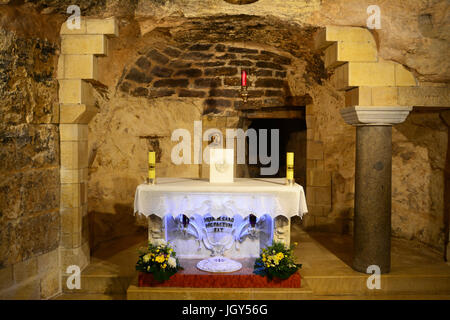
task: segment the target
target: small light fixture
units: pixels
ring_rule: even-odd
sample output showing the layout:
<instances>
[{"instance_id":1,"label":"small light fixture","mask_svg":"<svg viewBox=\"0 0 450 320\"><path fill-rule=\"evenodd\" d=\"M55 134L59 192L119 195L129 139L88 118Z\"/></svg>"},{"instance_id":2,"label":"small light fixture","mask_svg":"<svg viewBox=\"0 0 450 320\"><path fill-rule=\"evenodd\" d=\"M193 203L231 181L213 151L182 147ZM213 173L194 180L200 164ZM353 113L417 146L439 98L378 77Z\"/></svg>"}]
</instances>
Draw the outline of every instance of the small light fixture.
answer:
<instances>
[{"instance_id":1,"label":"small light fixture","mask_svg":"<svg viewBox=\"0 0 450 320\"><path fill-rule=\"evenodd\" d=\"M241 89L240 94L242 99L244 103L246 103L248 99L247 81L247 72L244 70L242 70L241 73Z\"/></svg>"}]
</instances>

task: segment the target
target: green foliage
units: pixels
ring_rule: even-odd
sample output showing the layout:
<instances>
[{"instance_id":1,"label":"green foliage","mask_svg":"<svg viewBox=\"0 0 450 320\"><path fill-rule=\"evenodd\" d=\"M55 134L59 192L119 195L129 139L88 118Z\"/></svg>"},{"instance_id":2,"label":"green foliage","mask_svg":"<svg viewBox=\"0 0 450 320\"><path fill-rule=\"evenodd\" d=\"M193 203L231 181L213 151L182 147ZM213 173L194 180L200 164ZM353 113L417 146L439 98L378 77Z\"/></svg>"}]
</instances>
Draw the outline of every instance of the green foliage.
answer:
<instances>
[{"instance_id":1,"label":"green foliage","mask_svg":"<svg viewBox=\"0 0 450 320\"><path fill-rule=\"evenodd\" d=\"M266 276L270 279L277 278L282 279L286 279L296 272L300 267L301 269L301 264L295 264L295 258L293 253L294 245L291 245L288 249L283 243L279 242L273 242L271 246L269 246L261 251L260 257L256 259L254 267L254 273L262 276Z\"/></svg>"},{"instance_id":2,"label":"green foliage","mask_svg":"<svg viewBox=\"0 0 450 320\"><path fill-rule=\"evenodd\" d=\"M146 250L140 251L138 260L136 264L136 270L146 273L151 273L156 280L160 282L166 281L173 275L182 269L179 263L178 257L176 259L176 254L171 247L170 244L163 244L157 245L149 243Z\"/></svg>"}]
</instances>

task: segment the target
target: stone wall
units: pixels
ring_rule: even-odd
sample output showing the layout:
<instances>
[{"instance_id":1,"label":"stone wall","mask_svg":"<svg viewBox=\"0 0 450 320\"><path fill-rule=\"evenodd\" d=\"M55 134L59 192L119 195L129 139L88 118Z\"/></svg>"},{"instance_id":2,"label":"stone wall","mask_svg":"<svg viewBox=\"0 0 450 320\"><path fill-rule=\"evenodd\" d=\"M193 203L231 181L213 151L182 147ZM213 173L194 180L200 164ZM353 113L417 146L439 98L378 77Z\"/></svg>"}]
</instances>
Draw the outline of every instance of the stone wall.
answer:
<instances>
[{"instance_id":1,"label":"stone wall","mask_svg":"<svg viewBox=\"0 0 450 320\"><path fill-rule=\"evenodd\" d=\"M224 44L202 43L193 44L183 43L175 47L162 44L150 49L138 58L132 66L125 73L119 84L119 90L134 97L145 97L150 99L161 97L186 97L203 98L203 103L205 107L204 113L220 113L227 109L235 109L280 106L285 106L289 95L288 86L286 79L287 69L291 62L291 58L265 50L261 50ZM248 74L249 102L244 106L240 96L241 70L246 70Z\"/></svg>"},{"instance_id":2,"label":"stone wall","mask_svg":"<svg viewBox=\"0 0 450 320\"><path fill-rule=\"evenodd\" d=\"M405 122L393 127L392 193L393 197L392 206L393 217L392 222L392 229L393 235L430 244L441 250L444 248L445 238L445 212L444 208L445 186L445 173L448 149L448 127L441 119L438 112L414 111L409 116Z\"/></svg>"},{"instance_id":3,"label":"stone wall","mask_svg":"<svg viewBox=\"0 0 450 320\"><path fill-rule=\"evenodd\" d=\"M338 110L346 105L344 94L331 86L320 53L313 51L312 36L317 29L326 25L365 26L370 0L260 0L248 5L236 6L221 0L190 1L129 0L78 1L84 16L103 17L117 16L120 21L120 38L108 42L108 56L98 59L98 79L91 82L100 112L89 125L89 226L91 240L95 243L140 231L131 208L135 188L146 176L146 151L155 149L158 153L157 176L202 177L202 168L198 166L175 166L170 164L171 132L179 127L192 130L193 120L201 120L207 128L219 123L222 128L240 126L243 109L237 94L240 68L249 68L252 95L250 108L258 109L267 106L306 106L307 138L307 195L310 211L302 223L305 228L348 233L352 230L354 184L354 129L343 122ZM60 244L59 189L59 126L56 71L59 43L59 31L71 1L4 1L0 2L0 98L2 102L0 132L0 297L48 298L60 290L57 248ZM445 217L443 175L448 163L448 127L444 129L436 108L424 114L412 113L407 122L393 129L393 232L395 236L418 240L441 250L445 241L444 228L449 218ZM417 1L406 6L401 0L380 2L382 29L373 31L379 56L386 61L395 61L410 70L421 84L434 82L447 87L450 76L445 53L449 51L447 1Z\"/></svg>"},{"instance_id":4,"label":"stone wall","mask_svg":"<svg viewBox=\"0 0 450 320\"><path fill-rule=\"evenodd\" d=\"M108 84L109 96L101 106L101 118L97 117L89 130L94 138L89 149L93 153L89 188L93 191L88 202L93 204L91 227L99 240L107 240L102 235L121 235L135 231L135 222L131 219L134 185L145 178L145 164L145 152L156 148L163 153L157 166L159 176L197 176L198 167L169 166L170 133L174 128L183 127L191 129L193 120L199 120L201 115L230 116L234 125L243 126L235 118L246 111L239 106L241 100L237 96L239 73L242 67L234 64L236 60L247 60L251 71L264 72L271 70L271 79L286 71L281 88L264 88L264 92L277 90L285 96L273 105L306 105L307 139L307 177L306 188L309 211L303 222L304 228L332 232L351 232L353 215L355 134L354 128L345 124L339 112L345 105L345 93L334 89L324 69L320 55L313 51L311 41L316 27L287 24L282 19L268 18L255 19L251 16L221 16L198 18L169 17L156 23L145 9L146 3L142 2L138 8L142 15L138 21L122 20L121 38L113 44L112 57L99 62L102 82ZM435 214L423 214L423 221L433 221L432 226L410 227L407 215L396 203L402 202L400 194L393 192L393 227L395 236L413 238L442 250L443 242L443 210L425 205L419 210ZM263 60L263 50L291 60L289 65L280 65L287 70L256 68L258 63L275 60ZM318 25L331 22L333 16L323 17L325 8L335 7L324 1L321 11L301 13L306 20ZM374 35L378 46L391 46L393 40L383 30ZM255 80L268 77L262 74L255 76L250 73L250 89L258 92L263 89L255 86ZM256 109L263 107L268 97L252 97L259 103L246 105ZM439 198L440 188L429 188L426 197ZM414 73L420 79L433 82L438 78L422 74ZM435 145L435 152L445 156L448 148ZM122 134L120 138L105 128L117 127ZM358 25L366 22L362 18L346 17ZM394 173L392 183L399 185L403 178ZM230 48L257 50L252 52L229 52ZM401 43L406 48L414 48L418 43ZM411 198L416 191L407 189L405 195ZM123 67L106 71L109 65L120 65ZM129 150L118 156L117 147ZM227 119L213 122L222 124L226 128ZM130 116L126 110L134 114L141 112L138 118ZM165 108L166 116L158 112L158 108ZM123 179L113 183L112 179L119 176ZM358 4L356 8L365 10L364 4ZM130 227L117 229L119 223ZM208 128L212 125L208 120L203 127ZM411 136L411 143L420 138ZM344 24L345 19L334 17ZM201 167L199 176L205 176ZM238 10L248 10L241 5ZM394 144L397 135L394 128ZM384 48L379 54L388 52ZM123 136L125 129L130 132ZM413 20L401 16L409 22ZM126 159L131 154L132 160Z\"/></svg>"},{"instance_id":5,"label":"stone wall","mask_svg":"<svg viewBox=\"0 0 450 320\"><path fill-rule=\"evenodd\" d=\"M1 104L0 111L0 298L6 299L10 298L35 299L52 297L60 291L60 280L58 250L60 238L59 195L59 143L57 82L54 75L58 47L57 36L50 32L43 36L49 30L44 19L20 10L10 10L0 6L0 97ZM22 27L17 24L17 19L24 20Z\"/></svg>"},{"instance_id":6,"label":"stone wall","mask_svg":"<svg viewBox=\"0 0 450 320\"><path fill-rule=\"evenodd\" d=\"M252 17L228 17L197 19L183 19L183 24L176 27L161 26L142 36L139 26L129 21L122 21L120 37L110 42L109 55L99 60L99 81L105 84L104 95L98 94L100 112L89 125L89 197L90 236L92 246L109 239L139 232L140 224L133 215L133 199L136 186L145 180L147 169L146 157L149 150L157 151L157 177L207 177L207 165L174 165L171 161L171 151L177 142L171 141L171 134L175 129L182 128L188 129L193 137L194 121L202 121L203 131L212 128L221 129L243 127L239 112L269 108L302 106L311 101L305 87L317 85L323 72L320 60L311 50L312 29L283 28L283 23L268 20L255 26L256 20ZM236 41L232 34L223 34L223 30L216 26L220 23L247 32L259 33L261 42ZM248 71L249 101L244 106L239 95L241 69ZM286 39L305 35L303 42L292 46ZM293 76L298 74L302 84L293 80ZM249 31L245 31L247 25L254 25ZM117 66L111 70L110 65Z\"/></svg>"}]
</instances>

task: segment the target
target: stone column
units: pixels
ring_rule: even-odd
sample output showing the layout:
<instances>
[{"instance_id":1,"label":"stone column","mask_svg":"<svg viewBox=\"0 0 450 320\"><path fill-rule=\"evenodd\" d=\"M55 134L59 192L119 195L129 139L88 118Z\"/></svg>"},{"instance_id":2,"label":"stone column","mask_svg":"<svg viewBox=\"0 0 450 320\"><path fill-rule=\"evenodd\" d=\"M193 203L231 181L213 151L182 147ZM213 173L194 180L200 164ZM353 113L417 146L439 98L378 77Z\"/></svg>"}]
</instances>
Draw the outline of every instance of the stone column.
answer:
<instances>
[{"instance_id":1,"label":"stone column","mask_svg":"<svg viewBox=\"0 0 450 320\"><path fill-rule=\"evenodd\" d=\"M341 113L346 123L357 126L356 133L355 198L355 206L353 240L353 268L357 271L366 273L368 265L378 265L382 273L388 273L390 269L391 206L391 185L392 137L392 125L403 122L413 107L364 107L356 106L343 109Z\"/></svg>"}]
</instances>

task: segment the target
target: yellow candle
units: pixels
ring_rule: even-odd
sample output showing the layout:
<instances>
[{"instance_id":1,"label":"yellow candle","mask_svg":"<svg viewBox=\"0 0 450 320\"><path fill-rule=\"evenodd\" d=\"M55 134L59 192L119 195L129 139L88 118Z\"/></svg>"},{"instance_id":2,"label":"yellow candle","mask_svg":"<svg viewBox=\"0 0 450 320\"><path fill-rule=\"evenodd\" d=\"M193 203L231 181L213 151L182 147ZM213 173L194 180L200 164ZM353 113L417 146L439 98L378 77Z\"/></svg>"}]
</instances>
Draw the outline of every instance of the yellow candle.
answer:
<instances>
[{"instance_id":1,"label":"yellow candle","mask_svg":"<svg viewBox=\"0 0 450 320\"><path fill-rule=\"evenodd\" d=\"M294 178L294 153L292 152L288 152L286 156L286 178L289 180L293 180Z\"/></svg>"},{"instance_id":2,"label":"yellow candle","mask_svg":"<svg viewBox=\"0 0 450 320\"><path fill-rule=\"evenodd\" d=\"M149 168L148 175L149 179L155 179L155 152L151 151L150 150L148 157Z\"/></svg>"}]
</instances>

